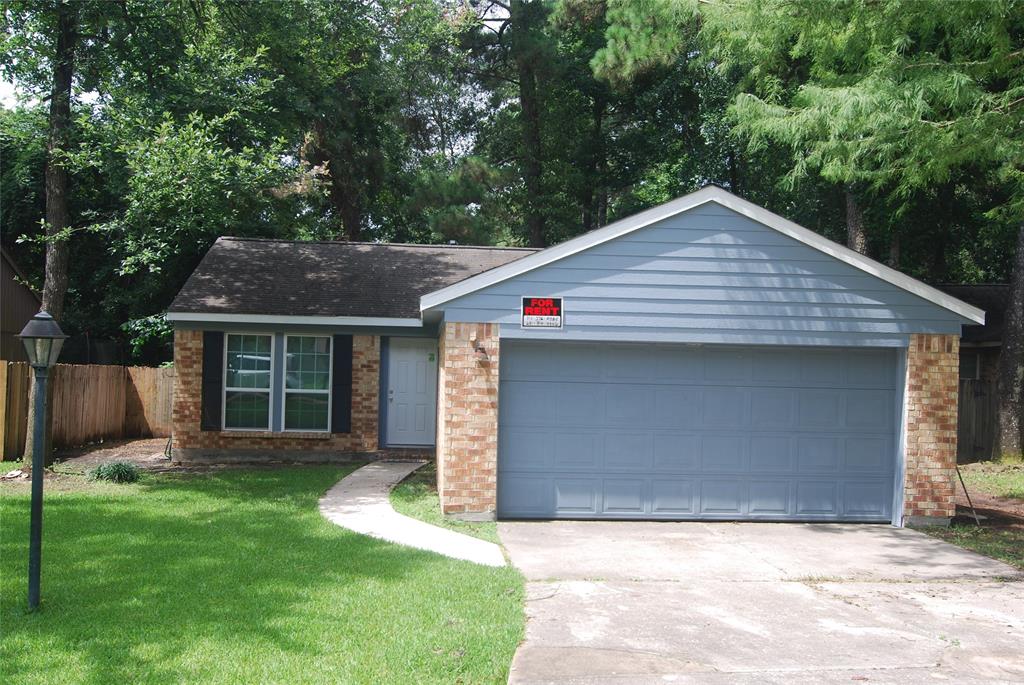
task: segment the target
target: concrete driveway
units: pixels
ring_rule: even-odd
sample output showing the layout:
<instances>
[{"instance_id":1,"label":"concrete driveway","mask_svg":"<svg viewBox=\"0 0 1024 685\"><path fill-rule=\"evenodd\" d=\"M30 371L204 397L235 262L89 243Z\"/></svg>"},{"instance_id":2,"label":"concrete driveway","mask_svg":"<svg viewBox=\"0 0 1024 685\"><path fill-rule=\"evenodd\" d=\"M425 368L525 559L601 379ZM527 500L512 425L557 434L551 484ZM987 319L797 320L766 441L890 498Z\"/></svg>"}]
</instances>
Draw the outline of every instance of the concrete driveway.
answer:
<instances>
[{"instance_id":1,"label":"concrete driveway","mask_svg":"<svg viewBox=\"0 0 1024 685\"><path fill-rule=\"evenodd\" d=\"M1024 682L1024 584L1011 567L963 550L917 532L876 525L718 523L581 522L500 522L498 531L514 564L527 576L527 634L513 661L510 683L811 683Z\"/></svg>"}]
</instances>

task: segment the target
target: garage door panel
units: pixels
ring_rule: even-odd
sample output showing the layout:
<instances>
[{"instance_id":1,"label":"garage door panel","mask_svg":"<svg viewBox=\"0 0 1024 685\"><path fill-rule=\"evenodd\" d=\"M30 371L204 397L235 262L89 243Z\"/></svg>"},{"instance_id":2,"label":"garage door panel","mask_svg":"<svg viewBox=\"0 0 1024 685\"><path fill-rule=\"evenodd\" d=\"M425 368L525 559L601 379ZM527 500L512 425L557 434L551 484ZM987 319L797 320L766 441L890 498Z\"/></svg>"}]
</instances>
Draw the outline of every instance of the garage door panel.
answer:
<instances>
[{"instance_id":1,"label":"garage door panel","mask_svg":"<svg viewBox=\"0 0 1024 685\"><path fill-rule=\"evenodd\" d=\"M894 380L896 376L896 369L895 358L889 357L880 359L876 353L852 351L845 358L845 373L844 380L845 384L851 387L866 387L884 389L895 389Z\"/></svg>"},{"instance_id":2,"label":"garage door panel","mask_svg":"<svg viewBox=\"0 0 1024 685\"><path fill-rule=\"evenodd\" d=\"M875 431L885 430L891 421L894 410L893 403L893 392L884 390L850 390L846 395L846 412L845 427Z\"/></svg>"},{"instance_id":3,"label":"garage door panel","mask_svg":"<svg viewBox=\"0 0 1024 685\"><path fill-rule=\"evenodd\" d=\"M896 443L896 354L888 350L863 350L772 348L724 348L660 345L559 344L503 341L499 406L498 515L527 518L793 519L798 520L887 520L891 515Z\"/></svg>"},{"instance_id":4,"label":"garage door panel","mask_svg":"<svg viewBox=\"0 0 1024 685\"><path fill-rule=\"evenodd\" d=\"M612 424L624 424L632 426L650 424L653 411L653 388L646 386L622 385L608 388L605 403L606 410L605 419Z\"/></svg>"},{"instance_id":5,"label":"garage door panel","mask_svg":"<svg viewBox=\"0 0 1024 685\"><path fill-rule=\"evenodd\" d=\"M692 515L694 511L694 484L691 480L659 479L652 483L651 513L663 515Z\"/></svg>"},{"instance_id":6,"label":"garage door panel","mask_svg":"<svg viewBox=\"0 0 1024 685\"><path fill-rule=\"evenodd\" d=\"M604 479L603 485L602 512L608 514L645 514L645 503L648 499L645 492L648 482L643 479Z\"/></svg>"},{"instance_id":7,"label":"garage door panel","mask_svg":"<svg viewBox=\"0 0 1024 685\"><path fill-rule=\"evenodd\" d=\"M555 512L563 514L596 514L599 488L601 479L590 479L563 477L555 477L553 481Z\"/></svg>"},{"instance_id":8,"label":"garage door panel","mask_svg":"<svg viewBox=\"0 0 1024 685\"><path fill-rule=\"evenodd\" d=\"M806 481L796 483L796 514L801 515L822 515L833 516L838 513L837 493L837 485L835 481Z\"/></svg>"},{"instance_id":9,"label":"garage door panel","mask_svg":"<svg viewBox=\"0 0 1024 685\"><path fill-rule=\"evenodd\" d=\"M797 439L798 471L803 473L838 472L842 464L842 441L836 437L818 437L802 436Z\"/></svg>"},{"instance_id":10,"label":"garage door panel","mask_svg":"<svg viewBox=\"0 0 1024 685\"><path fill-rule=\"evenodd\" d=\"M799 360L794 360L790 363L797 363L799 367L799 378L802 385L821 386L833 387L841 383L843 372L843 365L842 360L837 360L833 353L811 350L807 350Z\"/></svg>"},{"instance_id":11,"label":"garage door panel","mask_svg":"<svg viewBox=\"0 0 1024 685\"><path fill-rule=\"evenodd\" d=\"M747 439L742 435L705 435L701 441L701 467L703 473L735 472L740 473L746 471L745 446Z\"/></svg>"},{"instance_id":12,"label":"garage door panel","mask_svg":"<svg viewBox=\"0 0 1024 685\"><path fill-rule=\"evenodd\" d=\"M654 471L687 472L694 472L699 471L701 463L701 441L700 436L693 434L663 433L654 435L653 440Z\"/></svg>"},{"instance_id":13,"label":"garage door panel","mask_svg":"<svg viewBox=\"0 0 1024 685\"><path fill-rule=\"evenodd\" d=\"M788 473L793 470L795 459L794 439L790 436L768 435L753 435L750 439L750 472L755 473Z\"/></svg>"},{"instance_id":14,"label":"garage door panel","mask_svg":"<svg viewBox=\"0 0 1024 685\"><path fill-rule=\"evenodd\" d=\"M849 481L843 484L843 513L850 516L888 516L890 508L889 502L892 492L891 481L881 480L874 480L870 481Z\"/></svg>"},{"instance_id":15,"label":"garage door panel","mask_svg":"<svg viewBox=\"0 0 1024 685\"><path fill-rule=\"evenodd\" d=\"M749 515L774 516L784 516L792 513L791 496L791 485L789 481L782 480L756 481L749 482L749 504L748 511Z\"/></svg>"},{"instance_id":16,"label":"garage door panel","mask_svg":"<svg viewBox=\"0 0 1024 685\"><path fill-rule=\"evenodd\" d=\"M550 515L553 510L553 498L550 479L545 476L533 476L514 474L503 474L499 484L497 495L497 502L499 510L515 516L528 517L545 517Z\"/></svg>"},{"instance_id":17,"label":"garage door panel","mask_svg":"<svg viewBox=\"0 0 1024 685\"><path fill-rule=\"evenodd\" d=\"M790 388L756 388L751 391L751 427L758 429L767 429L780 430L791 429L795 427L797 392Z\"/></svg>"},{"instance_id":18,"label":"garage door panel","mask_svg":"<svg viewBox=\"0 0 1024 685\"><path fill-rule=\"evenodd\" d=\"M702 392L702 422L705 427L724 428L740 428L744 425L745 404L745 394L741 389L709 387L703 387Z\"/></svg>"},{"instance_id":19,"label":"garage door panel","mask_svg":"<svg viewBox=\"0 0 1024 685\"><path fill-rule=\"evenodd\" d=\"M700 512L707 514L724 514L737 515L745 513L742 506L744 485L740 480L704 480L701 484L701 493Z\"/></svg>"},{"instance_id":20,"label":"garage door panel","mask_svg":"<svg viewBox=\"0 0 1024 685\"><path fill-rule=\"evenodd\" d=\"M622 433L607 433L603 434L604 444L604 465L606 469L649 472L653 469L652 436L646 433L630 432Z\"/></svg>"},{"instance_id":21,"label":"garage door panel","mask_svg":"<svg viewBox=\"0 0 1024 685\"><path fill-rule=\"evenodd\" d=\"M669 428L696 427L701 425L702 411L701 392L696 388L656 388L654 392L654 410L652 414L655 426Z\"/></svg>"},{"instance_id":22,"label":"garage door panel","mask_svg":"<svg viewBox=\"0 0 1024 685\"><path fill-rule=\"evenodd\" d=\"M563 384L553 389L558 399L558 406L555 415L560 424L578 425L591 423L594 417L605 417L606 387L588 384Z\"/></svg>"},{"instance_id":23,"label":"garage door panel","mask_svg":"<svg viewBox=\"0 0 1024 685\"><path fill-rule=\"evenodd\" d=\"M553 470L560 471L571 470L592 471L600 467L603 443L601 434L589 432L565 432L556 435L554 441ZM517 463L517 467L522 468L522 465Z\"/></svg>"},{"instance_id":24,"label":"garage door panel","mask_svg":"<svg viewBox=\"0 0 1024 685\"><path fill-rule=\"evenodd\" d=\"M553 425L557 407L558 393L549 391L549 385L524 382L502 381L499 408L499 420L501 425Z\"/></svg>"},{"instance_id":25,"label":"garage door panel","mask_svg":"<svg viewBox=\"0 0 1024 685\"><path fill-rule=\"evenodd\" d=\"M889 456L894 450L891 438L885 437L860 436L845 438L845 461L844 465L847 472L884 472L889 463Z\"/></svg>"},{"instance_id":26,"label":"garage door panel","mask_svg":"<svg viewBox=\"0 0 1024 685\"><path fill-rule=\"evenodd\" d=\"M841 405L842 393L832 390L799 390L798 429L811 430L823 428L833 429L841 426Z\"/></svg>"},{"instance_id":27,"label":"garage door panel","mask_svg":"<svg viewBox=\"0 0 1024 685\"><path fill-rule=\"evenodd\" d=\"M499 432L499 450L503 453L511 453L519 455L517 461L519 469L528 471L549 469L554 465L555 437L550 433L533 430L516 429L511 427Z\"/></svg>"},{"instance_id":28,"label":"garage door panel","mask_svg":"<svg viewBox=\"0 0 1024 685\"><path fill-rule=\"evenodd\" d=\"M731 348L723 349L708 349L704 355L704 380L713 384L732 381L739 382L747 380L750 374L751 360L750 350Z\"/></svg>"}]
</instances>

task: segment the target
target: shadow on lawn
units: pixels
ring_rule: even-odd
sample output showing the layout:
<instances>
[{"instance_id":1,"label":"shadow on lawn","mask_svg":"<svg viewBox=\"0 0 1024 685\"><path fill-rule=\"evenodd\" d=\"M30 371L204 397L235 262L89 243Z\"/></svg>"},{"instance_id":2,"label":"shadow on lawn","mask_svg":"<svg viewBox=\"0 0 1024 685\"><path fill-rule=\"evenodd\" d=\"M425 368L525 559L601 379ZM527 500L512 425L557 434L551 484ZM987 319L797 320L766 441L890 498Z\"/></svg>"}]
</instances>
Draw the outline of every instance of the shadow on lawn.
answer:
<instances>
[{"instance_id":1,"label":"shadow on lawn","mask_svg":"<svg viewBox=\"0 0 1024 685\"><path fill-rule=\"evenodd\" d=\"M9 498L4 504L0 565L3 681L28 674L41 681L160 682L232 678L231 665L212 673L208 649L233 654L266 647L315 660L318 651L306 634L306 619L344 631L349 590L358 586L365 596L368 577L384 588L430 566L443 576L446 564L433 556L349 533L322 520L315 505L319 494L350 469L328 468L156 477L129 495L100 496L78 493L47 498L45 509L42 612L25 615L24 604L28 498ZM76 673L60 673L72 665Z\"/></svg>"}]
</instances>

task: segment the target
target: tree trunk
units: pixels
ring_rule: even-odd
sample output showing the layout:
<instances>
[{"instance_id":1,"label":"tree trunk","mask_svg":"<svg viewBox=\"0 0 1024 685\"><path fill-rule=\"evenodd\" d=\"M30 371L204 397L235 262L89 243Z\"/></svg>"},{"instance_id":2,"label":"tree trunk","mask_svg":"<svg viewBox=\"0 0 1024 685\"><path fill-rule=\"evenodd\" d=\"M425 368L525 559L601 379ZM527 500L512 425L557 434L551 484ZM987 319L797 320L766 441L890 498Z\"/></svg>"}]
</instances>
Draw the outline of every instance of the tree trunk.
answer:
<instances>
[{"instance_id":1,"label":"tree trunk","mask_svg":"<svg viewBox=\"0 0 1024 685\"><path fill-rule=\"evenodd\" d=\"M57 6L55 48L53 60L53 82L50 100L49 125L45 174L45 229L47 238L44 282L41 307L58 321L62 318L68 283L69 239L64 233L69 223L68 197L69 193L69 178L62 155L67 148L71 122L71 98L77 30L77 7L74 3L60 2ZM36 386L33 382L30 394L26 448L26 456L30 456L35 448L32 428L35 420ZM50 463L51 413L47 413L45 463ZM52 392L48 392L48 400L52 399Z\"/></svg>"},{"instance_id":2,"label":"tree trunk","mask_svg":"<svg viewBox=\"0 0 1024 685\"><path fill-rule=\"evenodd\" d=\"M901 237L898 231L894 230L891 235L890 240L888 262L889 266L895 269L899 269L901 258Z\"/></svg>"},{"instance_id":3,"label":"tree trunk","mask_svg":"<svg viewBox=\"0 0 1024 685\"><path fill-rule=\"evenodd\" d=\"M526 195L525 201L526 221L530 247L546 247L542 183L541 117L538 99L535 50L532 46L530 34L533 30L525 14L527 9L522 0L514 0L510 5L511 20L514 25L512 51L517 70L519 90L522 173Z\"/></svg>"},{"instance_id":4,"label":"tree trunk","mask_svg":"<svg viewBox=\"0 0 1024 685\"><path fill-rule=\"evenodd\" d=\"M1024 222L1018 228L1016 250L1004 326L1003 340L999 358L998 378L999 428L999 453L1005 457L1020 458L1022 451L1022 393L1024 389Z\"/></svg>"},{"instance_id":5,"label":"tree trunk","mask_svg":"<svg viewBox=\"0 0 1024 685\"><path fill-rule=\"evenodd\" d=\"M340 162L337 157L332 156L329 163L330 175L330 184L329 197L341 220L345 240L352 241L360 241L362 237L361 232L362 225L361 221L362 215L357 189L352 187L345 175L345 164Z\"/></svg>"},{"instance_id":6,"label":"tree trunk","mask_svg":"<svg viewBox=\"0 0 1024 685\"><path fill-rule=\"evenodd\" d=\"M861 254L867 254L867 243L864 218L863 212L852 190L848 187L845 191L846 211L847 243L847 247Z\"/></svg>"}]
</instances>

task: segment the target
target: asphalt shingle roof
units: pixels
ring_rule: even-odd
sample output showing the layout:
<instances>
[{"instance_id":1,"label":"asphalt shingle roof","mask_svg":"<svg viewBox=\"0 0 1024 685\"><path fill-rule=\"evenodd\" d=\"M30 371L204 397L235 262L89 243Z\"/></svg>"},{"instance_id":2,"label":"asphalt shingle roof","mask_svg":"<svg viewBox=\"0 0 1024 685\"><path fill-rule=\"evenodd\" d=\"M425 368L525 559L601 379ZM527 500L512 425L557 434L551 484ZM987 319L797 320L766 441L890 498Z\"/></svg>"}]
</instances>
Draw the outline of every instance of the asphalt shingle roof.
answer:
<instances>
[{"instance_id":1,"label":"asphalt shingle roof","mask_svg":"<svg viewBox=\"0 0 1024 685\"><path fill-rule=\"evenodd\" d=\"M171 304L169 312L313 316L352 316L418 318L420 296L532 253L533 249L443 245L439 246L340 242L310 242L222 237L210 249Z\"/></svg>"}]
</instances>

